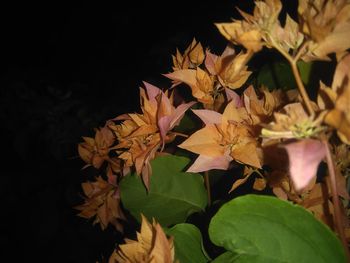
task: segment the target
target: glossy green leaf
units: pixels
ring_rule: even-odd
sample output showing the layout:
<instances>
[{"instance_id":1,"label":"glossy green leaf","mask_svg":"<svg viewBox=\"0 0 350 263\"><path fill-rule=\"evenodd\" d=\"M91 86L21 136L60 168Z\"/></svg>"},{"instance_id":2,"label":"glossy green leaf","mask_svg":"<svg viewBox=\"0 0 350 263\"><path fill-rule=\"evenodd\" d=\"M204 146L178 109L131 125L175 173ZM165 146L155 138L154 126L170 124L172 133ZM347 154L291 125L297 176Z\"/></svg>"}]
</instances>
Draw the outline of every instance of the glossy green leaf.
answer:
<instances>
[{"instance_id":1,"label":"glossy green leaf","mask_svg":"<svg viewBox=\"0 0 350 263\"><path fill-rule=\"evenodd\" d=\"M221 246L232 253L232 261L227 260L227 262L274 262L278 263L285 262L293 263L314 262L322 263L335 262L346 262L344 251L340 242L333 232L324 224L314 218L312 214L303 208L286 201L282 201L277 198L269 196L247 195L232 200L221 207L217 213L212 219L209 228L209 232L210 238L214 244ZM224 257L229 257L228 253Z\"/></svg>"},{"instance_id":2,"label":"glossy green leaf","mask_svg":"<svg viewBox=\"0 0 350 263\"><path fill-rule=\"evenodd\" d=\"M140 222L140 214L143 213L150 221L153 217L163 226L167 226L179 223L183 223L189 215L195 212L203 211L207 204L207 197L202 176L200 174L183 172L190 162L188 158L172 155L167 156L161 156L151 161L152 170L152 174L150 178L150 190L148 193L142 182L141 178L134 173L126 176L120 183L121 199L124 207Z\"/></svg>"},{"instance_id":3,"label":"glossy green leaf","mask_svg":"<svg viewBox=\"0 0 350 263\"><path fill-rule=\"evenodd\" d=\"M266 258L259 255L245 254L243 254L239 255L228 251L221 255L216 258L211 262L214 263L262 263L289 263L294 261L283 261L276 259Z\"/></svg>"},{"instance_id":4,"label":"glossy green leaf","mask_svg":"<svg viewBox=\"0 0 350 263\"><path fill-rule=\"evenodd\" d=\"M204 263L209 261L209 258L207 257L203 247L201 231L195 226L191 224L183 223L182 224L178 224L171 228L166 230L166 234L174 237L175 253L175 257L181 262L189 262Z\"/></svg>"},{"instance_id":5,"label":"glossy green leaf","mask_svg":"<svg viewBox=\"0 0 350 263\"><path fill-rule=\"evenodd\" d=\"M237 258L237 254L236 254L232 252L228 251L224 253L219 256L212 261L212 263L233 263L237 261L235 261Z\"/></svg>"}]
</instances>

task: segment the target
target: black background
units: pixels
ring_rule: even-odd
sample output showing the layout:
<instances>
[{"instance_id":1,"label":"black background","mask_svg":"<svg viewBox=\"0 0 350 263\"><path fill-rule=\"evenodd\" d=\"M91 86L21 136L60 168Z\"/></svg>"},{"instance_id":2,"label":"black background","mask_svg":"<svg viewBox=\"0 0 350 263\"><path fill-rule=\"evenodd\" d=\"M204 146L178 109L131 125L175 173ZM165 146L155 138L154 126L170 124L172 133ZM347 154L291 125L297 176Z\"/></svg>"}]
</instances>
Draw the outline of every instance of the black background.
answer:
<instances>
[{"instance_id":1,"label":"black background","mask_svg":"<svg viewBox=\"0 0 350 263\"><path fill-rule=\"evenodd\" d=\"M14 5L1 8L1 60L4 66L1 71L0 115L1 121L2 168L0 180L1 214L0 241L12 262L32 260L36 262L95 262L110 253L120 236L112 229L102 232L99 226L77 217L73 206L82 202L80 184L88 178L85 172L80 170L84 164L77 156L76 148L82 136L92 136L94 127L102 126L105 120L123 113L139 111L139 86L146 81L163 88L169 86L170 82L160 74L171 71L171 54L175 53L177 47L182 51L189 45L193 37L202 42L203 46L209 46L214 53L221 53L227 43L214 26L214 22L228 22L233 17L238 18L237 5L245 11L252 7L252 1L189 1L172 1L116 2L109 5L95 2L76 5L58 3Z\"/></svg>"}]
</instances>

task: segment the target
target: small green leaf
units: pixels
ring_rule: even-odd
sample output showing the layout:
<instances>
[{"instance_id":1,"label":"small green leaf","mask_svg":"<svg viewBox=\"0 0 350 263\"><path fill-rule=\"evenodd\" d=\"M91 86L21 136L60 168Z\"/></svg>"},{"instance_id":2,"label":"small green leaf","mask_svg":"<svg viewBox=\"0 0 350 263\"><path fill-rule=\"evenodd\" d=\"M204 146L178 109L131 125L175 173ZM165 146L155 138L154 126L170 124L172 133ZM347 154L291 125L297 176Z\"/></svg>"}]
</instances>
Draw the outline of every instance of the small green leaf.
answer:
<instances>
[{"instance_id":1,"label":"small green leaf","mask_svg":"<svg viewBox=\"0 0 350 263\"><path fill-rule=\"evenodd\" d=\"M190 161L188 158L171 155L158 157L151 162L152 170L152 174L150 178L150 191L147 193L146 189L142 182L141 178L134 173L125 177L120 183L121 199L124 207L140 222L140 214L143 213L151 221L153 217L163 226L167 226L179 223L183 223L189 215L195 212L203 211L207 204L207 197L202 176L199 174L182 172Z\"/></svg>"},{"instance_id":2,"label":"small green leaf","mask_svg":"<svg viewBox=\"0 0 350 263\"><path fill-rule=\"evenodd\" d=\"M346 262L345 254L340 242L333 232L324 224L315 219L313 215L303 208L286 201L282 201L277 198L269 196L247 195L232 200L221 207L217 213L212 219L209 228L209 236L213 243L224 248L233 253L234 261L228 260L230 254L221 255L229 262L276 262L280 263L285 262L291 263L314 262L322 263L335 262Z\"/></svg>"},{"instance_id":3,"label":"small green leaf","mask_svg":"<svg viewBox=\"0 0 350 263\"><path fill-rule=\"evenodd\" d=\"M176 225L170 229L166 230L166 234L174 237L175 251L175 257L181 262L189 262L204 263L209 261L209 258L207 257L203 247L201 231L195 226L191 224L183 223Z\"/></svg>"}]
</instances>

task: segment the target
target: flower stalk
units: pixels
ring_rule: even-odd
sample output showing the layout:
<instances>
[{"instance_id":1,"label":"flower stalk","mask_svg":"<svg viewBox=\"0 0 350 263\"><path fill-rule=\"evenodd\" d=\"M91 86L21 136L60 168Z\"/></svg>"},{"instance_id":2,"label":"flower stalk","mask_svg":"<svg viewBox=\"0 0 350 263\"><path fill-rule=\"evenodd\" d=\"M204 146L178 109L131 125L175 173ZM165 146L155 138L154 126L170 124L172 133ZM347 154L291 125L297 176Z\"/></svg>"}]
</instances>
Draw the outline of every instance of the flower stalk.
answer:
<instances>
[{"instance_id":1,"label":"flower stalk","mask_svg":"<svg viewBox=\"0 0 350 263\"><path fill-rule=\"evenodd\" d=\"M335 174L335 170L334 163L331 153L328 141L327 140L323 140L324 146L325 144L326 154L326 160L328 168L330 180L330 185L334 210L334 219L335 229L344 247L348 260L350 260L350 254L347 240L342 222L341 215L341 205L340 203Z\"/></svg>"}]
</instances>

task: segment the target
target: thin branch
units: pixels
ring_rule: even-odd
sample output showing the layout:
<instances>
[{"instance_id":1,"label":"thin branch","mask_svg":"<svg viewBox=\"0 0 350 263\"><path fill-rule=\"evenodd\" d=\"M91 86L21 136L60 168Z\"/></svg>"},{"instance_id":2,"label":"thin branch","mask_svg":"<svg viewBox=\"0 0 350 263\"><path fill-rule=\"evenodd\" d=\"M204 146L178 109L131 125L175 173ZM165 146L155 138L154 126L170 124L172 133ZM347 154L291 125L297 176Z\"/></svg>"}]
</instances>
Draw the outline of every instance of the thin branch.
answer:
<instances>
[{"instance_id":1,"label":"thin branch","mask_svg":"<svg viewBox=\"0 0 350 263\"><path fill-rule=\"evenodd\" d=\"M281 47L276 42L273 37L270 36L270 40L273 47L287 59L290 64L292 68L293 74L295 78L297 85L299 91L306 106L307 110L310 115L310 116L314 116L314 111L311 105L311 101L307 93L303 83L301 79L300 73L297 66L297 62L302 54L302 53L307 46L308 45L308 41L304 42L295 57L293 57Z\"/></svg>"},{"instance_id":2,"label":"thin branch","mask_svg":"<svg viewBox=\"0 0 350 263\"><path fill-rule=\"evenodd\" d=\"M278 43L277 44L275 40L268 32L267 34L269 37L269 39L273 47L288 60L289 63L292 63L293 61L293 57L287 52L282 48L280 46Z\"/></svg>"},{"instance_id":3,"label":"thin branch","mask_svg":"<svg viewBox=\"0 0 350 263\"><path fill-rule=\"evenodd\" d=\"M312 107L310 99L307 93L303 83L301 79L299 69L298 71L297 63L305 50L309 45L310 41L309 42L308 40L304 42L299 49L296 55L294 56L292 61L290 61L292 68L294 77L295 77L299 91L304 101L308 111L311 116L314 116L314 111Z\"/></svg>"},{"instance_id":4,"label":"thin branch","mask_svg":"<svg viewBox=\"0 0 350 263\"><path fill-rule=\"evenodd\" d=\"M298 51L296 55L294 56L293 60L297 62L299 60L303 53L306 47L309 45L310 41L305 41L301 46Z\"/></svg>"},{"instance_id":5,"label":"thin branch","mask_svg":"<svg viewBox=\"0 0 350 263\"><path fill-rule=\"evenodd\" d=\"M342 222L341 215L341 206L338 193L335 174L335 169L334 164L328 142L327 140L323 140L324 146L325 144L326 154L326 159L329 173L333 204L334 208L334 219L336 231L337 232L342 243L347 256L348 260L350 260L350 254L347 241Z\"/></svg>"},{"instance_id":6,"label":"thin branch","mask_svg":"<svg viewBox=\"0 0 350 263\"><path fill-rule=\"evenodd\" d=\"M297 65L296 61L293 60L290 64L291 64L292 69L297 85L299 91L306 106L307 110L310 115L310 116L314 116L314 111L311 105L311 101L307 93L301 78Z\"/></svg>"}]
</instances>

